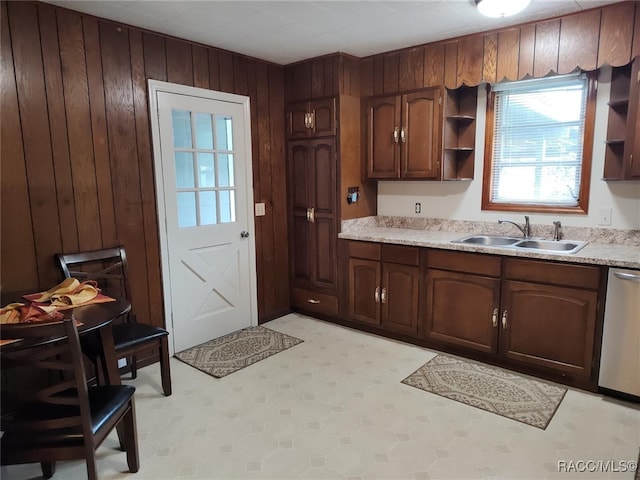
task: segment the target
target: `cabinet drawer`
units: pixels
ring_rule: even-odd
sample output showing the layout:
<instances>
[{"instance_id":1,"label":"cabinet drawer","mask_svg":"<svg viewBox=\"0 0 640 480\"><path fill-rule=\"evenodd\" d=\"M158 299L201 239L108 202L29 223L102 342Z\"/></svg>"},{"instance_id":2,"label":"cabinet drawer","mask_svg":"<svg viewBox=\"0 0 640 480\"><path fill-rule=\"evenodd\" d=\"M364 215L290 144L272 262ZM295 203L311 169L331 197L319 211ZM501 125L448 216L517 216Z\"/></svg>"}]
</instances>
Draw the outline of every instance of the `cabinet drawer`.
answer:
<instances>
[{"instance_id":1,"label":"cabinet drawer","mask_svg":"<svg viewBox=\"0 0 640 480\"><path fill-rule=\"evenodd\" d=\"M472 273L482 275L499 277L501 273L501 257L483 254L441 250L428 250L427 263L428 267L454 271Z\"/></svg>"},{"instance_id":2,"label":"cabinet drawer","mask_svg":"<svg viewBox=\"0 0 640 480\"><path fill-rule=\"evenodd\" d=\"M419 247L413 247L403 246L388 244L382 244L382 261L406 265L419 266Z\"/></svg>"},{"instance_id":3,"label":"cabinet drawer","mask_svg":"<svg viewBox=\"0 0 640 480\"><path fill-rule=\"evenodd\" d=\"M505 260L505 278L533 282L538 282L598 290L600 283L600 267L583 265L557 263L534 260L509 258Z\"/></svg>"},{"instance_id":4,"label":"cabinet drawer","mask_svg":"<svg viewBox=\"0 0 640 480\"><path fill-rule=\"evenodd\" d=\"M380 260L381 256L381 245L378 243L366 242L350 241L349 244L349 257L361 258L375 260Z\"/></svg>"},{"instance_id":5,"label":"cabinet drawer","mask_svg":"<svg viewBox=\"0 0 640 480\"><path fill-rule=\"evenodd\" d=\"M338 316L338 298L335 296L294 288L291 292L291 302L293 306L305 311L321 313L329 315Z\"/></svg>"}]
</instances>

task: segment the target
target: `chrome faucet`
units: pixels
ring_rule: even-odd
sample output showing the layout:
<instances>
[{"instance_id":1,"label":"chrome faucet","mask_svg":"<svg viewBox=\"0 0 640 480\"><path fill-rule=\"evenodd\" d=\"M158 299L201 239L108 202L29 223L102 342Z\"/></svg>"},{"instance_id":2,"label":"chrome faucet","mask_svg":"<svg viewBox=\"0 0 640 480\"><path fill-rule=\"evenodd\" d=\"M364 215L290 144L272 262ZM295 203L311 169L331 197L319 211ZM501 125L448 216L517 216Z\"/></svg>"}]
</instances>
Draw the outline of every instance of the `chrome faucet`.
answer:
<instances>
[{"instance_id":1,"label":"chrome faucet","mask_svg":"<svg viewBox=\"0 0 640 480\"><path fill-rule=\"evenodd\" d=\"M559 241L562 237L562 233L561 228L562 226L560 221L555 221L553 222L554 226L554 231L553 240L555 241Z\"/></svg>"},{"instance_id":2,"label":"chrome faucet","mask_svg":"<svg viewBox=\"0 0 640 480\"><path fill-rule=\"evenodd\" d=\"M530 238L531 236L531 229L530 225L529 216L525 216L525 222L524 227L522 227L518 224L512 221L504 220L498 220L498 223L501 224L505 223L509 223L517 227L522 233L524 238Z\"/></svg>"}]
</instances>

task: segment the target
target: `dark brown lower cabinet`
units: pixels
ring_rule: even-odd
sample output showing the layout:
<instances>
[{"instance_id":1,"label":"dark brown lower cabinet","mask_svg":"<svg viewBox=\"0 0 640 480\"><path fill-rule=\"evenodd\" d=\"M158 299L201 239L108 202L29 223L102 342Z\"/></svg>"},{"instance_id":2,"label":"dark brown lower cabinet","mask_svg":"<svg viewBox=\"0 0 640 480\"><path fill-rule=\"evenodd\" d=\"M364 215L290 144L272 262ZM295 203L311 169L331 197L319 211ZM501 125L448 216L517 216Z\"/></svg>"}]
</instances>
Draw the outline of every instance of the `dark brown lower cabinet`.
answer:
<instances>
[{"instance_id":1,"label":"dark brown lower cabinet","mask_svg":"<svg viewBox=\"0 0 640 480\"><path fill-rule=\"evenodd\" d=\"M537 260L505 258L503 273L500 257L452 251L430 251L428 257L425 328L425 337L442 345L453 345L457 351L481 352L513 366L521 365L593 382L593 367L596 353L595 344L599 314L598 307L601 273L601 267L557 263Z\"/></svg>"},{"instance_id":2,"label":"dark brown lower cabinet","mask_svg":"<svg viewBox=\"0 0 640 480\"><path fill-rule=\"evenodd\" d=\"M349 268L348 315L351 320L381 327L387 330L400 333L416 335L418 331L418 312L419 282L418 249L414 247L403 247L392 245L381 245L358 242L349 242Z\"/></svg>"}]
</instances>

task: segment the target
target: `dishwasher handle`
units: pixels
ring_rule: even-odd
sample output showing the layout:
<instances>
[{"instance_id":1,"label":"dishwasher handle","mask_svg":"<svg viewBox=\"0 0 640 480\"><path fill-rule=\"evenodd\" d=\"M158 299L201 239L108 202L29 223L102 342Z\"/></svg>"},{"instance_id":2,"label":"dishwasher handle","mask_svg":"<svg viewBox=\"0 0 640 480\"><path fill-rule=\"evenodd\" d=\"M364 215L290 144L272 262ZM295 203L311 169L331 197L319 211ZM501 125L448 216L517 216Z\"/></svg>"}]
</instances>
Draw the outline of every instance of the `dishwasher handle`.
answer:
<instances>
[{"instance_id":1,"label":"dishwasher handle","mask_svg":"<svg viewBox=\"0 0 640 480\"><path fill-rule=\"evenodd\" d=\"M628 273L622 272L614 272L614 275L618 278L623 280L627 280L636 282L640 282L640 275L636 275Z\"/></svg>"}]
</instances>

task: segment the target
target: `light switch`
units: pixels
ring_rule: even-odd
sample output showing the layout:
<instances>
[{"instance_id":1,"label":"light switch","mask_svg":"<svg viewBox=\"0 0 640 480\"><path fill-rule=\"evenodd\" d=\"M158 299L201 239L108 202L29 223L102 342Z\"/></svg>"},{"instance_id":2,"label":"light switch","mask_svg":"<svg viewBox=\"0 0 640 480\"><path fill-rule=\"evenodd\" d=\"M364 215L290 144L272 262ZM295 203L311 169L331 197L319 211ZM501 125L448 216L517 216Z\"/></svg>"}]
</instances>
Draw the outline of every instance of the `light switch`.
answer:
<instances>
[{"instance_id":1,"label":"light switch","mask_svg":"<svg viewBox=\"0 0 640 480\"><path fill-rule=\"evenodd\" d=\"M255 206L255 216L265 216L266 214L266 210L265 203L256 203Z\"/></svg>"}]
</instances>

